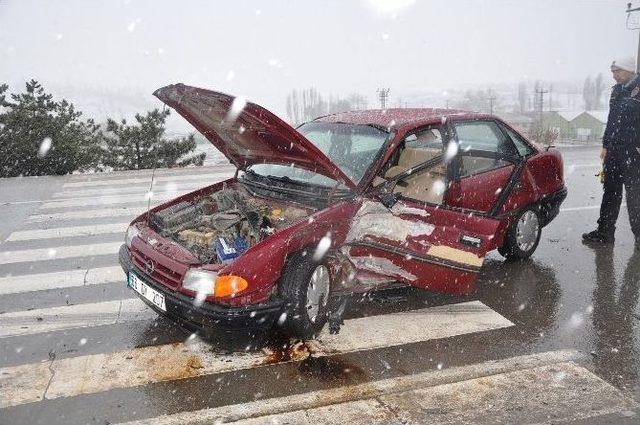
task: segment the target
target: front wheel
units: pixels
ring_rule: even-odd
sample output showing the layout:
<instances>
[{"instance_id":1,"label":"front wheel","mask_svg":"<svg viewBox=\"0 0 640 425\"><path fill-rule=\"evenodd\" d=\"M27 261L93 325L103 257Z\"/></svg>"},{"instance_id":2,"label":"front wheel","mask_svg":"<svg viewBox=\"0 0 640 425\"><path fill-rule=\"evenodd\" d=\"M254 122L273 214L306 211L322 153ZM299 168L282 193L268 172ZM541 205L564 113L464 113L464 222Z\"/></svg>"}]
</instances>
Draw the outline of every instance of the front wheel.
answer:
<instances>
[{"instance_id":1,"label":"front wheel","mask_svg":"<svg viewBox=\"0 0 640 425\"><path fill-rule=\"evenodd\" d=\"M542 229L540 215L537 210L532 207L528 207L521 212L517 219L508 230L506 234L503 246L498 249L499 253L508 259L525 259L530 257L536 249L539 243Z\"/></svg>"},{"instance_id":2,"label":"front wheel","mask_svg":"<svg viewBox=\"0 0 640 425\"><path fill-rule=\"evenodd\" d=\"M280 291L287 307L285 315L279 323L291 336L306 339L313 337L320 332L327 320L327 308L331 286L331 277L327 265L313 261L309 255L295 254L287 263L280 285Z\"/></svg>"}]
</instances>

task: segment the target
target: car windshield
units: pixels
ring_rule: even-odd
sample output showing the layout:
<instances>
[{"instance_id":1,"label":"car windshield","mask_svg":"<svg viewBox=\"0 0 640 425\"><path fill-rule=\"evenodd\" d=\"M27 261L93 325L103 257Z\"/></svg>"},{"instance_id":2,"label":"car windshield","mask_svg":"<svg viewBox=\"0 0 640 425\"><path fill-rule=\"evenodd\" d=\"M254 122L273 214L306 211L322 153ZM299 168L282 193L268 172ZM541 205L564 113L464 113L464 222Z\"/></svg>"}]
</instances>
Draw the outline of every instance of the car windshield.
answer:
<instances>
[{"instance_id":1,"label":"car windshield","mask_svg":"<svg viewBox=\"0 0 640 425\"><path fill-rule=\"evenodd\" d=\"M342 123L310 122L299 127L298 131L302 134L318 148L356 184L360 182L364 175L375 159L389 137L389 133L372 125L361 125Z\"/></svg>"},{"instance_id":2,"label":"car windshield","mask_svg":"<svg viewBox=\"0 0 640 425\"><path fill-rule=\"evenodd\" d=\"M373 126L342 123L311 122L301 126L297 129L335 164L356 184L360 182L388 139L389 133ZM292 165L268 164L253 164L248 170L263 176L282 178L286 177L299 182L323 186L334 186L338 183L329 177Z\"/></svg>"}]
</instances>

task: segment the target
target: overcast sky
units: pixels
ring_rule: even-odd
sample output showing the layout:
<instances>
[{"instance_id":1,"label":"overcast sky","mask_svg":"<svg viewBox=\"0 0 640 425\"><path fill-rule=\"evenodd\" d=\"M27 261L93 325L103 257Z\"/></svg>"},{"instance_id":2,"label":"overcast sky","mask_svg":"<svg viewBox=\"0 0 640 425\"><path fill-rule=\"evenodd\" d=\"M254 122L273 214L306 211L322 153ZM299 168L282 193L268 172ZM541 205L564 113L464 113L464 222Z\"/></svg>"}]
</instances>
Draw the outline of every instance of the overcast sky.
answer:
<instances>
[{"instance_id":1,"label":"overcast sky","mask_svg":"<svg viewBox=\"0 0 640 425\"><path fill-rule=\"evenodd\" d=\"M105 95L104 110L118 109L129 113L128 106L113 106L120 94L123 100L140 96L140 105L155 105L151 92L158 87L177 81L244 96L284 116L284 100L290 89L314 86L325 94L345 95L356 91L374 98L377 87L388 86L395 95L417 91L442 90L466 84L492 84L530 80L580 81L587 76L607 71L612 57L636 55L638 31L628 31L625 25L627 0L503 0L467 1L403 0L261 1L59 0L0 0L0 79L18 90L26 79L36 78L57 94L69 96L80 108L101 109L101 95Z\"/></svg>"}]
</instances>

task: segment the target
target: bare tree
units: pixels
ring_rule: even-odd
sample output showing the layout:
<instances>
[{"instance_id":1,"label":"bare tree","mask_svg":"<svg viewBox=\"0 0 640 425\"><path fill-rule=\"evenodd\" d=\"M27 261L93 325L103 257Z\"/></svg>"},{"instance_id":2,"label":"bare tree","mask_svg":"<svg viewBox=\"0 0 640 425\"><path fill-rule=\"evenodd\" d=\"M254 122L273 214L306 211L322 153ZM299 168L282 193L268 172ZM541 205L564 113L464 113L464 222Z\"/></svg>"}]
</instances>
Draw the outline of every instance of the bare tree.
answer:
<instances>
[{"instance_id":1,"label":"bare tree","mask_svg":"<svg viewBox=\"0 0 640 425\"><path fill-rule=\"evenodd\" d=\"M492 108L494 112L500 108L501 98L494 93L490 88L486 90L467 90L465 93L463 98L456 103L456 106L461 109L482 112L490 112Z\"/></svg>"},{"instance_id":2,"label":"bare tree","mask_svg":"<svg viewBox=\"0 0 640 425\"><path fill-rule=\"evenodd\" d=\"M367 109L368 105L368 101L367 101L366 97L358 93L352 93L347 97L347 101L351 104L351 109L356 110L362 110Z\"/></svg>"},{"instance_id":3,"label":"bare tree","mask_svg":"<svg viewBox=\"0 0 640 425\"><path fill-rule=\"evenodd\" d=\"M328 102L315 88L311 87L300 91L294 90L286 97L286 111L290 121L294 124L299 124L329 113L336 113L359 109L366 109L367 105L367 101L365 97L357 93L352 93L346 98L337 97L330 96Z\"/></svg>"},{"instance_id":4,"label":"bare tree","mask_svg":"<svg viewBox=\"0 0 640 425\"><path fill-rule=\"evenodd\" d=\"M603 77L602 73L599 73L596 78L593 89L594 91L593 95L594 99L594 109L598 110L602 108L602 94L604 90L604 86Z\"/></svg>"},{"instance_id":5,"label":"bare tree","mask_svg":"<svg viewBox=\"0 0 640 425\"><path fill-rule=\"evenodd\" d=\"M286 110L290 121L295 124L302 122L302 106L298 94L297 90L294 89L286 98Z\"/></svg>"},{"instance_id":6,"label":"bare tree","mask_svg":"<svg viewBox=\"0 0 640 425\"><path fill-rule=\"evenodd\" d=\"M594 109L594 84L592 81L590 75L584 80L583 91L583 97L585 108L585 110L589 111Z\"/></svg>"},{"instance_id":7,"label":"bare tree","mask_svg":"<svg viewBox=\"0 0 640 425\"><path fill-rule=\"evenodd\" d=\"M524 82L520 82L518 88L518 102L521 114L524 114L527 104L527 92L526 83Z\"/></svg>"}]
</instances>

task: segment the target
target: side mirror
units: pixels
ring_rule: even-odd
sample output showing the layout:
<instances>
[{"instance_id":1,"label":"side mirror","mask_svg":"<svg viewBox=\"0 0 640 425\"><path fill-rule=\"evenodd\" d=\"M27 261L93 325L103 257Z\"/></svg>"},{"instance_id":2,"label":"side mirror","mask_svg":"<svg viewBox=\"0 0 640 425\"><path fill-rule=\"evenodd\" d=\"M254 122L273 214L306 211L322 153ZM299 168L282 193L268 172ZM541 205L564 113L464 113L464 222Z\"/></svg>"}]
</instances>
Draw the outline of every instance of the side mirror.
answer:
<instances>
[{"instance_id":1,"label":"side mirror","mask_svg":"<svg viewBox=\"0 0 640 425\"><path fill-rule=\"evenodd\" d=\"M387 181L381 185L376 194L377 199L387 208L391 209L398 201L398 197L394 191L397 181Z\"/></svg>"}]
</instances>

